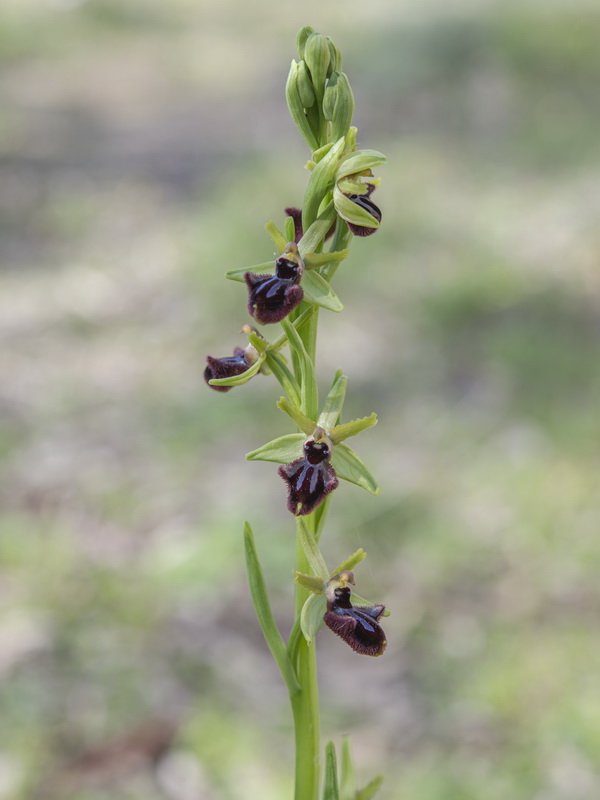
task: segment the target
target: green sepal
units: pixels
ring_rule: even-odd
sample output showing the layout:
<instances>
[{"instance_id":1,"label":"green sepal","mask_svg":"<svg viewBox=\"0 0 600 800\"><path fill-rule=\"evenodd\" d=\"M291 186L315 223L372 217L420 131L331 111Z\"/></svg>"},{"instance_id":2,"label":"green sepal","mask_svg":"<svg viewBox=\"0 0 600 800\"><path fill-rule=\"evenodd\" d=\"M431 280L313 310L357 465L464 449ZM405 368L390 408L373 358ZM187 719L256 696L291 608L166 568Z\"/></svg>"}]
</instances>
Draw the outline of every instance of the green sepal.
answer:
<instances>
[{"instance_id":1,"label":"green sepal","mask_svg":"<svg viewBox=\"0 0 600 800\"><path fill-rule=\"evenodd\" d=\"M330 264L331 263L338 263L345 259L349 253L348 248L343 250L325 253L307 253L303 258L305 269L310 270L316 269Z\"/></svg>"},{"instance_id":2,"label":"green sepal","mask_svg":"<svg viewBox=\"0 0 600 800\"><path fill-rule=\"evenodd\" d=\"M378 775L362 789L356 792L355 800L372 800L382 785L384 778L382 775Z\"/></svg>"},{"instance_id":3,"label":"green sepal","mask_svg":"<svg viewBox=\"0 0 600 800\"><path fill-rule=\"evenodd\" d=\"M370 472L359 457L354 450L344 443L340 443L334 447L330 461L335 470L338 477L361 487L374 495L380 494L381 489Z\"/></svg>"},{"instance_id":4,"label":"green sepal","mask_svg":"<svg viewBox=\"0 0 600 800\"><path fill-rule=\"evenodd\" d=\"M286 100L291 117L305 140L312 153L318 146L318 141L304 112L304 110L298 89L298 72L299 64L294 60L292 60L285 88Z\"/></svg>"},{"instance_id":5,"label":"green sepal","mask_svg":"<svg viewBox=\"0 0 600 800\"><path fill-rule=\"evenodd\" d=\"M247 570L250 592L258 620L269 648L287 686L290 695L294 694L300 690L295 671L288 655L286 646L274 620L255 544L252 529L247 521L244 526L244 538Z\"/></svg>"},{"instance_id":6,"label":"green sepal","mask_svg":"<svg viewBox=\"0 0 600 800\"><path fill-rule=\"evenodd\" d=\"M316 271L305 271L301 280L301 285L304 291L305 299L311 303L335 312L340 312L344 307L340 300L327 281Z\"/></svg>"},{"instance_id":7,"label":"green sepal","mask_svg":"<svg viewBox=\"0 0 600 800\"><path fill-rule=\"evenodd\" d=\"M307 436L311 436L315 430L316 424L315 422L307 417L285 397L281 397L276 404L277 408L287 414Z\"/></svg>"},{"instance_id":8,"label":"green sepal","mask_svg":"<svg viewBox=\"0 0 600 800\"><path fill-rule=\"evenodd\" d=\"M296 45L300 60L304 58L304 55L306 42L311 34L314 33L314 29L309 26L304 26L298 33L296 39Z\"/></svg>"},{"instance_id":9,"label":"green sepal","mask_svg":"<svg viewBox=\"0 0 600 800\"><path fill-rule=\"evenodd\" d=\"M307 352L304 344L293 324L289 320L289 318L284 318L281 323L284 332L287 336L290 348L294 351L298 359L301 376L301 409L308 418L316 418L318 411L318 392L313 363Z\"/></svg>"},{"instance_id":10,"label":"green sepal","mask_svg":"<svg viewBox=\"0 0 600 800\"><path fill-rule=\"evenodd\" d=\"M336 212L333 202L330 202L324 210L320 213L318 217L310 226L303 236L298 244L299 251L303 257L305 253L313 253L325 238L336 219Z\"/></svg>"},{"instance_id":11,"label":"green sepal","mask_svg":"<svg viewBox=\"0 0 600 800\"><path fill-rule=\"evenodd\" d=\"M214 386L238 386L247 383L252 377L258 373L265 359L265 355L263 352L259 357L247 370L237 375L225 378L217 379L212 379L209 381L209 385Z\"/></svg>"},{"instance_id":12,"label":"green sepal","mask_svg":"<svg viewBox=\"0 0 600 800\"><path fill-rule=\"evenodd\" d=\"M331 741L326 744L325 763L325 770L323 792L323 800L340 800L339 795L339 791L337 775L337 762L334 744Z\"/></svg>"},{"instance_id":13,"label":"green sepal","mask_svg":"<svg viewBox=\"0 0 600 800\"><path fill-rule=\"evenodd\" d=\"M348 379L338 370L326 399L322 410L317 420L317 424L328 432L337 422L341 413L345 398Z\"/></svg>"},{"instance_id":14,"label":"green sepal","mask_svg":"<svg viewBox=\"0 0 600 800\"><path fill-rule=\"evenodd\" d=\"M355 772L352 755L350 749L350 738L347 734L342 737L340 773L340 800L355 800L356 788Z\"/></svg>"},{"instance_id":15,"label":"green sepal","mask_svg":"<svg viewBox=\"0 0 600 800\"><path fill-rule=\"evenodd\" d=\"M282 355L270 348L266 353L266 363L269 368L284 390L293 404L298 405L301 401L301 397L300 388L294 376L287 366Z\"/></svg>"},{"instance_id":16,"label":"green sepal","mask_svg":"<svg viewBox=\"0 0 600 800\"><path fill-rule=\"evenodd\" d=\"M366 149L360 150L347 157L339 167L335 176L337 181L350 175L359 174L367 170L375 168L387 162L386 156L378 151Z\"/></svg>"},{"instance_id":17,"label":"green sepal","mask_svg":"<svg viewBox=\"0 0 600 800\"><path fill-rule=\"evenodd\" d=\"M329 572L313 533L303 518L299 516L297 523L298 536L308 563L314 574L324 582L328 581L329 577Z\"/></svg>"},{"instance_id":18,"label":"green sepal","mask_svg":"<svg viewBox=\"0 0 600 800\"><path fill-rule=\"evenodd\" d=\"M373 228L379 228L379 221L363 208L356 204L340 191L337 185L334 189L333 199L336 211L346 221L359 226Z\"/></svg>"},{"instance_id":19,"label":"green sepal","mask_svg":"<svg viewBox=\"0 0 600 800\"><path fill-rule=\"evenodd\" d=\"M345 147L345 139L341 137L315 167L309 178L302 210L303 229L307 230L317 217L320 204L327 193L333 187L335 175L340 159Z\"/></svg>"},{"instance_id":20,"label":"green sepal","mask_svg":"<svg viewBox=\"0 0 600 800\"><path fill-rule=\"evenodd\" d=\"M377 417L376 413L372 413L371 415L338 425L329 430L329 435L333 444L336 445L348 438L354 436L371 427L377 424Z\"/></svg>"},{"instance_id":21,"label":"green sepal","mask_svg":"<svg viewBox=\"0 0 600 800\"><path fill-rule=\"evenodd\" d=\"M275 268L275 261L274 260L247 267L232 269L234 270L229 270L225 273L225 277L228 279L240 282L244 282L244 276L246 272L252 272L256 274L269 274L274 272Z\"/></svg>"},{"instance_id":22,"label":"green sepal","mask_svg":"<svg viewBox=\"0 0 600 800\"><path fill-rule=\"evenodd\" d=\"M312 593L323 595L326 584L319 578L313 575L309 575L294 570L293 573L295 577L294 581Z\"/></svg>"},{"instance_id":23,"label":"green sepal","mask_svg":"<svg viewBox=\"0 0 600 800\"><path fill-rule=\"evenodd\" d=\"M327 608L327 601L324 594L317 594L313 593L308 597L303 606L301 611L300 620L301 629L305 639L310 645L323 623L323 618Z\"/></svg>"},{"instance_id":24,"label":"green sepal","mask_svg":"<svg viewBox=\"0 0 600 800\"><path fill-rule=\"evenodd\" d=\"M306 438L301 432L297 434L288 434L277 438L250 452L245 456L246 460L253 461L265 461L284 464L289 463L301 457L302 453L302 446Z\"/></svg>"},{"instance_id":25,"label":"green sepal","mask_svg":"<svg viewBox=\"0 0 600 800\"><path fill-rule=\"evenodd\" d=\"M269 221L265 225L266 230L273 242L278 252L282 253L285 252L288 241L279 230L273 221Z\"/></svg>"},{"instance_id":26,"label":"green sepal","mask_svg":"<svg viewBox=\"0 0 600 800\"><path fill-rule=\"evenodd\" d=\"M312 32L305 41L304 50L304 60L309 70L313 85L318 98L321 99L323 96L324 88L331 57L329 46L325 36L316 32Z\"/></svg>"},{"instance_id":27,"label":"green sepal","mask_svg":"<svg viewBox=\"0 0 600 800\"><path fill-rule=\"evenodd\" d=\"M376 605L381 605L370 601L367 599L357 594L352 590L352 595L351 597L352 605L356 607L372 607ZM385 617L389 617L392 613L386 608L381 616Z\"/></svg>"},{"instance_id":28,"label":"green sepal","mask_svg":"<svg viewBox=\"0 0 600 800\"><path fill-rule=\"evenodd\" d=\"M332 577L346 571L351 571L366 558L366 552L361 548L360 548L349 557L330 574Z\"/></svg>"}]
</instances>

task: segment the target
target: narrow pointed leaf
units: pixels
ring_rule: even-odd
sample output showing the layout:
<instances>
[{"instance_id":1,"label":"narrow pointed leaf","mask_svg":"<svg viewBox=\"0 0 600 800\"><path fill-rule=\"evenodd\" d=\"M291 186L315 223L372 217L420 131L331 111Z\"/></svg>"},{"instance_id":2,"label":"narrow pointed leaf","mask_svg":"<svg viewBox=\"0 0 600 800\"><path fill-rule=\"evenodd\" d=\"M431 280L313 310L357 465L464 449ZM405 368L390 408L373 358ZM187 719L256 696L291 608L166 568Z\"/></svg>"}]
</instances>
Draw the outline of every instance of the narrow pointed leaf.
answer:
<instances>
[{"instance_id":1,"label":"narrow pointed leaf","mask_svg":"<svg viewBox=\"0 0 600 800\"><path fill-rule=\"evenodd\" d=\"M338 373L328 394L325 403L317 421L319 426L328 431L334 427L340 416L345 398L348 380L346 376Z\"/></svg>"},{"instance_id":2,"label":"narrow pointed leaf","mask_svg":"<svg viewBox=\"0 0 600 800\"><path fill-rule=\"evenodd\" d=\"M299 250L302 256L306 253L314 252L325 238L336 218L336 211L332 201L327 206L305 232L302 238L298 244Z\"/></svg>"},{"instance_id":3,"label":"narrow pointed leaf","mask_svg":"<svg viewBox=\"0 0 600 800\"><path fill-rule=\"evenodd\" d=\"M361 562L366 558L366 552L361 548L360 548L348 558L331 573L331 577L345 571L351 571Z\"/></svg>"},{"instance_id":4,"label":"narrow pointed leaf","mask_svg":"<svg viewBox=\"0 0 600 800\"><path fill-rule=\"evenodd\" d=\"M299 516L297 523L299 539L308 562L314 574L324 582L329 579L329 572L325 562L313 534L305 520Z\"/></svg>"},{"instance_id":5,"label":"narrow pointed leaf","mask_svg":"<svg viewBox=\"0 0 600 800\"><path fill-rule=\"evenodd\" d=\"M296 407L285 398L283 396L276 404L279 409L290 416L298 426L307 436L311 436L315 430L316 424L315 422L309 419Z\"/></svg>"},{"instance_id":6,"label":"narrow pointed leaf","mask_svg":"<svg viewBox=\"0 0 600 800\"><path fill-rule=\"evenodd\" d=\"M286 464L298 458L302 455L302 446L306 438L301 432L297 434L288 434L271 441L251 452L246 455L246 460L253 461L265 461L277 463Z\"/></svg>"},{"instance_id":7,"label":"narrow pointed leaf","mask_svg":"<svg viewBox=\"0 0 600 800\"><path fill-rule=\"evenodd\" d=\"M377 415L373 412L370 416L358 419L342 424L336 426L330 429L329 433L332 443L336 445L348 438L354 436L371 427L377 424Z\"/></svg>"},{"instance_id":8,"label":"narrow pointed leaf","mask_svg":"<svg viewBox=\"0 0 600 800\"><path fill-rule=\"evenodd\" d=\"M303 256L305 268L308 270L312 270L333 263L339 263L347 257L349 253L349 249L343 249L343 250L324 253L309 253Z\"/></svg>"},{"instance_id":9,"label":"narrow pointed leaf","mask_svg":"<svg viewBox=\"0 0 600 800\"><path fill-rule=\"evenodd\" d=\"M308 597L303 606L300 618L301 629L306 641L310 644L314 639L316 635L323 623L323 619L327 608L327 601L324 594L313 594Z\"/></svg>"},{"instance_id":10,"label":"narrow pointed leaf","mask_svg":"<svg viewBox=\"0 0 600 800\"><path fill-rule=\"evenodd\" d=\"M382 492L375 479L357 454L350 447L343 443L334 446L330 464L331 463L335 470L338 477L355 484L365 489L375 496Z\"/></svg>"},{"instance_id":11,"label":"narrow pointed leaf","mask_svg":"<svg viewBox=\"0 0 600 800\"><path fill-rule=\"evenodd\" d=\"M327 281L316 271L306 271L302 278L301 284L305 295L305 299L314 304L335 312L341 311L344 307L340 300Z\"/></svg>"},{"instance_id":12,"label":"narrow pointed leaf","mask_svg":"<svg viewBox=\"0 0 600 800\"><path fill-rule=\"evenodd\" d=\"M350 749L350 738L347 734L342 737L341 763L340 768L340 800L355 800L356 788L355 771L352 756Z\"/></svg>"},{"instance_id":13,"label":"narrow pointed leaf","mask_svg":"<svg viewBox=\"0 0 600 800\"><path fill-rule=\"evenodd\" d=\"M282 327L288 339L289 346L295 353L298 359L301 375L301 404L303 413L309 418L316 418L318 411L318 392L313 363L306 351L304 344L297 331L288 318L284 318L281 322Z\"/></svg>"},{"instance_id":14,"label":"narrow pointed leaf","mask_svg":"<svg viewBox=\"0 0 600 800\"><path fill-rule=\"evenodd\" d=\"M356 800L372 800L382 785L384 778L382 775L378 775L366 786L356 793Z\"/></svg>"},{"instance_id":15,"label":"narrow pointed leaf","mask_svg":"<svg viewBox=\"0 0 600 800\"><path fill-rule=\"evenodd\" d=\"M275 268L275 261L265 262L261 264L230 270L225 273L225 278L239 282L244 282L244 276L246 272L252 272L256 274L270 274L274 272Z\"/></svg>"},{"instance_id":16,"label":"narrow pointed leaf","mask_svg":"<svg viewBox=\"0 0 600 800\"><path fill-rule=\"evenodd\" d=\"M323 580L313 575L307 575L298 571L294 571L293 573L295 577L295 583L299 584L314 594L323 594L325 585Z\"/></svg>"},{"instance_id":17,"label":"narrow pointed leaf","mask_svg":"<svg viewBox=\"0 0 600 800\"><path fill-rule=\"evenodd\" d=\"M345 139L341 137L315 167L310 176L305 195L302 211L303 230L308 230L309 226L316 220L320 204L327 193L333 188L336 171L339 165L340 159L345 147Z\"/></svg>"},{"instance_id":18,"label":"narrow pointed leaf","mask_svg":"<svg viewBox=\"0 0 600 800\"><path fill-rule=\"evenodd\" d=\"M248 369L238 375L219 379L210 379L209 384L213 386L238 386L246 383L259 371L265 359L265 355L263 353Z\"/></svg>"},{"instance_id":19,"label":"narrow pointed leaf","mask_svg":"<svg viewBox=\"0 0 600 800\"><path fill-rule=\"evenodd\" d=\"M379 221L363 208L355 203L343 194L337 187L334 190L334 202L337 213L345 220L356 225L372 228L379 228Z\"/></svg>"},{"instance_id":20,"label":"narrow pointed leaf","mask_svg":"<svg viewBox=\"0 0 600 800\"><path fill-rule=\"evenodd\" d=\"M255 544L252 530L249 524L245 522L244 535L247 568L250 591L257 616L268 646L287 686L290 695L300 690L296 675L285 644L277 628L272 612Z\"/></svg>"},{"instance_id":21,"label":"narrow pointed leaf","mask_svg":"<svg viewBox=\"0 0 600 800\"><path fill-rule=\"evenodd\" d=\"M323 800L340 800L337 775L337 766L335 748L333 742L329 741L326 747L325 772L323 794Z\"/></svg>"},{"instance_id":22,"label":"narrow pointed leaf","mask_svg":"<svg viewBox=\"0 0 600 800\"><path fill-rule=\"evenodd\" d=\"M287 366L283 357L278 353L273 350L266 351L266 363L290 399L293 404L300 404L301 400L300 388L294 376Z\"/></svg>"}]
</instances>

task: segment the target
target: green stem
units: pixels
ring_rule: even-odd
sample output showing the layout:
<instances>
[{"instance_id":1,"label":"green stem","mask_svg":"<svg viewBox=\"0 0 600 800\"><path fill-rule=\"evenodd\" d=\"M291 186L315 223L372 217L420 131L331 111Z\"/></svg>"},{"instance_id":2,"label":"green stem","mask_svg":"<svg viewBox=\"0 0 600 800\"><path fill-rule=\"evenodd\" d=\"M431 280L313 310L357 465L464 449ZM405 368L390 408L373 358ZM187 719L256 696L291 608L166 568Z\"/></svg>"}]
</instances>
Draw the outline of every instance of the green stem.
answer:
<instances>
[{"instance_id":1,"label":"green stem","mask_svg":"<svg viewBox=\"0 0 600 800\"><path fill-rule=\"evenodd\" d=\"M301 634L291 637L290 642L293 652L289 653L295 661L296 673L301 689L291 696L291 701L294 721L296 749L295 800L318 800L320 779L320 718L316 658L316 649L314 641L309 645ZM298 571L309 572L309 567L298 534L296 544L296 567ZM302 586L297 585L295 594L296 624L298 623L301 610L309 594ZM312 515L305 518L307 523L312 526L313 522Z\"/></svg>"}]
</instances>

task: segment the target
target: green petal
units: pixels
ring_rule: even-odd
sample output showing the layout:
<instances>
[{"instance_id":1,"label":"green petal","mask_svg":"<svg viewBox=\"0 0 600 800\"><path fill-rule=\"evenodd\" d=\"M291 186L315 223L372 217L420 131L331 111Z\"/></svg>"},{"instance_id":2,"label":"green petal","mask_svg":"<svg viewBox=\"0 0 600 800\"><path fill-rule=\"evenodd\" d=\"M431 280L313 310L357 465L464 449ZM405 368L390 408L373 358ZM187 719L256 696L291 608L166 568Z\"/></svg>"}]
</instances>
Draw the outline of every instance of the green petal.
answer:
<instances>
[{"instance_id":1,"label":"green petal","mask_svg":"<svg viewBox=\"0 0 600 800\"><path fill-rule=\"evenodd\" d=\"M255 545L253 533L249 524L245 522L244 531L246 561L250 592L259 622L269 648L279 668L291 695L300 690L294 669L287 652L286 646L277 628L272 612L261 567Z\"/></svg>"},{"instance_id":2,"label":"green petal","mask_svg":"<svg viewBox=\"0 0 600 800\"><path fill-rule=\"evenodd\" d=\"M365 559L367 554L362 548L360 548L348 558L331 573L331 577L332 577L346 571L351 571L361 562Z\"/></svg>"},{"instance_id":3,"label":"green petal","mask_svg":"<svg viewBox=\"0 0 600 800\"><path fill-rule=\"evenodd\" d=\"M316 424L315 422L307 417L296 407L284 397L281 397L277 404L276 404L279 409L290 416L298 426L307 436L311 436L315 430Z\"/></svg>"},{"instance_id":4,"label":"green petal","mask_svg":"<svg viewBox=\"0 0 600 800\"><path fill-rule=\"evenodd\" d=\"M333 448L333 452L331 458L331 464L334 468L338 477L355 484L365 489L374 495L378 495L381 490L374 478L357 454L350 447L343 443L341 443Z\"/></svg>"},{"instance_id":5,"label":"green petal","mask_svg":"<svg viewBox=\"0 0 600 800\"><path fill-rule=\"evenodd\" d=\"M304 604L301 611L300 622L302 632L306 640L309 644L313 641L316 635L323 623L323 619L327 606L327 601L324 594L311 594L307 599Z\"/></svg>"},{"instance_id":6,"label":"green petal","mask_svg":"<svg viewBox=\"0 0 600 800\"><path fill-rule=\"evenodd\" d=\"M347 423L338 425L330 429L329 434L333 444L336 445L348 438L354 436L371 427L377 424L377 415L373 412L370 416L353 420Z\"/></svg>"},{"instance_id":7,"label":"green petal","mask_svg":"<svg viewBox=\"0 0 600 800\"><path fill-rule=\"evenodd\" d=\"M212 379L209 381L209 385L214 386L238 386L247 383L260 369L265 359L265 355L263 353L248 369L238 375L219 379Z\"/></svg>"},{"instance_id":8,"label":"green petal","mask_svg":"<svg viewBox=\"0 0 600 800\"><path fill-rule=\"evenodd\" d=\"M301 283L305 295L305 299L314 304L335 312L341 311L344 307L340 300L327 281L316 271L306 271L303 275Z\"/></svg>"},{"instance_id":9,"label":"green petal","mask_svg":"<svg viewBox=\"0 0 600 800\"><path fill-rule=\"evenodd\" d=\"M278 229L273 221L270 221L265 224L265 228L267 232L271 238L276 248L279 253L283 253L285 251L288 240L284 236Z\"/></svg>"},{"instance_id":10,"label":"green petal","mask_svg":"<svg viewBox=\"0 0 600 800\"><path fill-rule=\"evenodd\" d=\"M273 440L246 455L246 460L253 461L265 461L277 463L286 464L302 456L302 446L306 438L305 434L299 433L297 434L288 434Z\"/></svg>"}]
</instances>

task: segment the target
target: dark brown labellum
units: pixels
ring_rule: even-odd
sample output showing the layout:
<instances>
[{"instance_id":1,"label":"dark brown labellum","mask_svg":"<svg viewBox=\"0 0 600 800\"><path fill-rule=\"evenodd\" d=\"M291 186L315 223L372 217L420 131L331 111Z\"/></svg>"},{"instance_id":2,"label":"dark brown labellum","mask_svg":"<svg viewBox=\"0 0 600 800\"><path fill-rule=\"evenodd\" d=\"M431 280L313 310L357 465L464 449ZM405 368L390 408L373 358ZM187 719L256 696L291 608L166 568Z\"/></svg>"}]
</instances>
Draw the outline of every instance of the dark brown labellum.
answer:
<instances>
[{"instance_id":1,"label":"dark brown labellum","mask_svg":"<svg viewBox=\"0 0 600 800\"><path fill-rule=\"evenodd\" d=\"M204 378L207 383L212 379L219 379L231 377L238 375L246 371L250 365L242 348L236 347L232 357L214 358L211 356L207 356L207 366L204 372ZM209 384L210 388L216 391L222 392L226 392L234 387L228 386L214 386Z\"/></svg>"},{"instance_id":2,"label":"dark brown labellum","mask_svg":"<svg viewBox=\"0 0 600 800\"><path fill-rule=\"evenodd\" d=\"M348 195L350 200L373 216L379 222L381 222L382 214L379 208L370 198L371 190L368 195ZM371 228L354 224L347 221L347 225L354 235L363 237L374 234L379 228Z\"/></svg>"},{"instance_id":3,"label":"dark brown labellum","mask_svg":"<svg viewBox=\"0 0 600 800\"><path fill-rule=\"evenodd\" d=\"M279 322L298 306L303 299L304 294L302 289L297 283L298 278L283 278L276 275L259 275L247 271L244 276L249 291L248 308L249 313L261 324L267 324Z\"/></svg>"},{"instance_id":4,"label":"dark brown labellum","mask_svg":"<svg viewBox=\"0 0 600 800\"><path fill-rule=\"evenodd\" d=\"M309 514L324 500L326 496L338 486L338 481L334 468L330 465L329 460L331 453L329 446L324 442L309 441L304 444L304 456L290 463L279 467L278 473L286 482L288 486L288 507L291 513L297 516Z\"/></svg>"},{"instance_id":5,"label":"dark brown labellum","mask_svg":"<svg viewBox=\"0 0 600 800\"><path fill-rule=\"evenodd\" d=\"M275 265L276 276L283 279L290 280L298 284L301 276L301 270L299 264L283 255L276 260Z\"/></svg>"},{"instance_id":6,"label":"dark brown labellum","mask_svg":"<svg viewBox=\"0 0 600 800\"><path fill-rule=\"evenodd\" d=\"M339 636L357 653L375 657L383 654L387 644L384 632L379 623L380 618L385 610L385 606L379 605L370 607L362 606L353 607L350 599L351 591L349 587L335 589L335 601L328 602L327 611L324 616L324 622L331 630Z\"/></svg>"}]
</instances>

